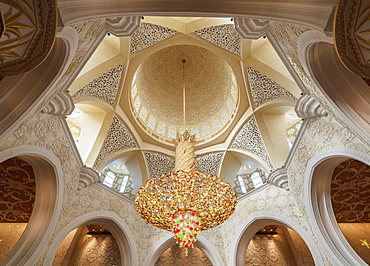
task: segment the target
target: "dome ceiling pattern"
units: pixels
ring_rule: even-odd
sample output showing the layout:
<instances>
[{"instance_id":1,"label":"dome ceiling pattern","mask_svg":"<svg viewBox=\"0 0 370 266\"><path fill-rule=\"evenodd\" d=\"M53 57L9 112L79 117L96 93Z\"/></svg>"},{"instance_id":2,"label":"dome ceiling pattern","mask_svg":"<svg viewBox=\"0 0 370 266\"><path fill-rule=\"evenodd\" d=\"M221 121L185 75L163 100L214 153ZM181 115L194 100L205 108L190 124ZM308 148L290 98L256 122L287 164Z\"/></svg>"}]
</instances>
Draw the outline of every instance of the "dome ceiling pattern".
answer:
<instances>
[{"instance_id":1,"label":"dome ceiling pattern","mask_svg":"<svg viewBox=\"0 0 370 266\"><path fill-rule=\"evenodd\" d=\"M247 70L253 99L254 105L256 108L269 101L276 99L288 99L296 103L297 99L295 96L275 82L258 71L252 68L247 66Z\"/></svg>"},{"instance_id":2,"label":"dome ceiling pattern","mask_svg":"<svg viewBox=\"0 0 370 266\"><path fill-rule=\"evenodd\" d=\"M195 134L201 149L206 148L197 159L197 169L209 174L218 175L223 164L224 155L230 150L238 150L253 157L259 157L258 161L264 164L264 168L273 169L272 161L274 154L268 155L269 143L265 144L257 124L259 118L242 115L252 110L251 101L257 108L275 99L287 99L293 102L297 100L290 92L263 74L253 68L241 63L240 53L242 44L240 36L232 23L209 27L186 34L158 25L141 22L140 26L130 38L130 45L119 50L126 49L132 64L125 64L125 72L122 64L108 71L79 90L73 96L74 100L87 97L95 98L110 104L113 108L107 112L108 116L115 114L111 125L105 124L98 138L105 141L98 143L94 150L100 150L93 165L94 169L101 169L103 164L110 163L109 159L120 154L125 157L125 150L135 148L141 152L146 163L147 172L144 171L140 181L173 171L174 159L166 151L172 150L172 141L176 136L176 132L183 132L183 90L182 59L186 59L185 69L186 97L186 125L191 134ZM175 34L186 35L185 44L175 45L177 38L168 39ZM164 148L163 153L152 152L155 148L147 148L146 143ZM213 150L209 143L225 143L224 148ZM118 91L126 92L130 94L121 94L119 107L114 105ZM126 114L118 117L127 117L129 121L126 126L116 115L122 111ZM243 85L250 82L250 90L240 90L237 84ZM248 72L249 80L239 74L239 70ZM236 123L241 123L242 127L235 131L231 127ZM143 50L157 43L154 54L151 49ZM260 45L265 45L269 41L260 39ZM130 131L135 132L136 141ZM229 66L232 65L237 77ZM230 52L223 52L218 47ZM241 64L237 68L234 64ZM104 132L109 132L105 137ZM232 132L233 136L228 136Z\"/></svg>"},{"instance_id":3,"label":"dome ceiling pattern","mask_svg":"<svg viewBox=\"0 0 370 266\"><path fill-rule=\"evenodd\" d=\"M112 106L113 106L117 93L118 88L120 81L121 76L123 67L122 64L118 66L105 73L101 76L97 78L81 89L76 92L72 97L75 100L81 97L92 97L97 98L107 103Z\"/></svg>"},{"instance_id":4,"label":"dome ceiling pattern","mask_svg":"<svg viewBox=\"0 0 370 266\"><path fill-rule=\"evenodd\" d=\"M164 173L168 174L172 171L174 170L175 162L174 158L163 154L152 152L146 152L144 153L148 168L149 174L149 178L152 178L157 177Z\"/></svg>"},{"instance_id":5,"label":"dome ceiling pattern","mask_svg":"<svg viewBox=\"0 0 370 266\"><path fill-rule=\"evenodd\" d=\"M213 135L229 122L236 111L238 100L238 95L235 77L229 65L216 54L204 48L191 45L177 45L162 49L149 57L140 65L133 80L131 94L131 106L137 119L141 120L141 124L155 132L163 139L170 140L174 138L176 131L181 131L183 124L183 90L182 59L186 59L185 70L186 96L186 123L190 130L191 134L196 134L199 141Z\"/></svg>"},{"instance_id":6,"label":"dome ceiling pattern","mask_svg":"<svg viewBox=\"0 0 370 266\"><path fill-rule=\"evenodd\" d=\"M177 31L162 26L149 23L141 22L139 28L133 33L131 37L130 52L132 54L142 50L153 45L174 35L178 33Z\"/></svg>"},{"instance_id":7,"label":"dome ceiling pattern","mask_svg":"<svg viewBox=\"0 0 370 266\"><path fill-rule=\"evenodd\" d=\"M231 146L232 149L236 149L250 152L256 155L262 159L266 163L270 169L274 169L270 158L268 154L264 144L256 122L254 117L246 122L235 138Z\"/></svg>"},{"instance_id":8,"label":"dome ceiling pattern","mask_svg":"<svg viewBox=\"0 0 370 266\"><path fill-rule=\"evenodd\" d=\"M117 116L113 116L113 120L107 135L101 148L97 158L94 164L95 170L103 160L114 153L127 149L138 147L133 137L130 132L123 123Z\"/></svg>"},{"instance_id":9,"label":"dome ceiling pattern","mask_svg":"<svg viewBox=\"0 0 370 266\"><path fill-rule=\"evenodd\" d=\"M234 24L223 24L225 25L214 26L202 29L194 32L194 34L230 52L235 54L240 55L241 37L239 33L235 29Z\"/></svg>"}]
</instances>

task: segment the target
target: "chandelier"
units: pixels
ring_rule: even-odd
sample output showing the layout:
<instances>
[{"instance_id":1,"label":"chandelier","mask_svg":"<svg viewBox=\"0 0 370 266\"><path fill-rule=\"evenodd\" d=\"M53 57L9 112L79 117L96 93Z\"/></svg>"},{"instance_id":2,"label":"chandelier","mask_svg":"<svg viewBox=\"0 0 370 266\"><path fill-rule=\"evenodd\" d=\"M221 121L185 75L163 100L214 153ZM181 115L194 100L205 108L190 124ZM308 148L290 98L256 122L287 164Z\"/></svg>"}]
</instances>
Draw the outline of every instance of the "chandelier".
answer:
<instances>
[{"instance_id":1,"label":"chandelier","mask_svg":"<svg viewBox=\"0 0 370 266\"><path fill-rule=\"evenodd\" d=\"M194 147L196 143L195 136L186 131L182 134L177 133L177 137L173 141L176 147L175 166L175 171L168 174L163 174L158 177L149 179L137 192L135 200L136 210L144 220L157 227L172 232L177 244L184 249L186 258L188 257L188 249L193 247L200 232L214 227L224 222L234 213L236 205L236 198L230 184L223 181L218 177L195 170L195 151ZM186 129L185 120L185 83L184 81L183 91L184 125L184 129ZM186 61L183 58L183 79L184 77L184 66Z\"/></svg>"}]
</instances>

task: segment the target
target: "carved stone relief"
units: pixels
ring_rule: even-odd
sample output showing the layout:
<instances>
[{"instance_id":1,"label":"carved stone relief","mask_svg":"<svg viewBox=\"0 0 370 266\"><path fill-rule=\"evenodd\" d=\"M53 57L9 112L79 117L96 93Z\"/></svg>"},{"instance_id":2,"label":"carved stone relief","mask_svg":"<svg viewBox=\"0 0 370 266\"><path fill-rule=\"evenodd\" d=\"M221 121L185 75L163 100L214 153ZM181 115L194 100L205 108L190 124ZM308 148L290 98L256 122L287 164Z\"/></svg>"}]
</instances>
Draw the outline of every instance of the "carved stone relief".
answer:
<instances>
[{"instance_id":1,"label":"carved stone relief","mask_svg":"<svg viewBox=\"0 0 370 266\"><path fill-rule=\"evenodd\" d=\"M64 117L71 114L75 108L72 97L67 92L63 91L50 100L50 102L40 111L43 113L51 114Z\"/></svg>"},{"instance_id":2,"label":"carved stone relief","mask_svg":"<svg viewBox=\"0 0 370 266\"><path fill-rule=\"evenodd\" d=\"M236 17L235 19L234 17L235 28L240 35L245 39L257 39L265 35L268 30L269 26L269 21L265 20L248 18L242 17Z\"/></svg>"},{"instance_id":3,"label":"carved stone relief","mask_svg":"<svg viewBox=\"0 0 370 266\"><path fill-rule=\"evenodd\" d=\"M295 109L296 114L300 117L303 118L309 118L325 116L328 114L326 110L320 105L320 103L315 100L312 96L308 95L302 95L298 100Z\"/></svg>"},{"instance_id":4,"label":"carved stone relief","mask_svg":"<svg viewBox=\"0 0 370 266\"><path fill-rule=\"evenodd\" d=\"M119 84L123 66L120 65L116 67L105 73L78 91L73 95L73 99L78 99L78 98L87 96L97 98L113 106L116 96Z\"/></svg>"},{"instance_id":5,"label":"carved stone relief","mask_svg":"<svg viewBox=\"0 0 370 266\"><path fill-rule=\"evenodd\" d=\"M114 34L115 36L120 37L129 36L139 27L141 18L140 16L125 16L123 17L107 18L106 21L106 27L108 31L109 32Z\"/></svg>"},{"instance_id":6,"label":"carved stone relief","mask_svg":"<svg viewBox=\"0 0 370 266\"><path fill-rule=\"evenodd\" d=\"M343 147L360 151L366 154L370 154L370 149L362 142L349 130L341 126L333 117L328 116L326 117L314 118L309 120L304 133L293 155L287 170L290 190L295 197L297 197L297 203L301 208L305 208L302 188L304 184L303 176L305 172L308 162L316 153L324 151L324 150L339 147Z\"/></svg>"},{"instance_id":7,"label":"carved stone relief","mask_svg":"<svg viewBox=\"0 0 370 266\"><path fill-rule=\"evenodd\" d=\"M288 191L289 189L288 179L287 174L287 170L284 168L277 168L273 172L272 171L268 177L268 183L284 189Z\"/></svg>"},{"instance_id":8,"label":"carved stone relief","mask_svg":"<svg viewBox=\"0 0 370 266\"><path fill-rule=\"evenodd\" d=\"M211 262L202 250L195 246L194 248L189 249L188 259L185 259L184 251L177 245L174 245L163 252L154 265L155 266L174 266L172 265L181 266L191 265L196 266L208 266L213 264Z\"/></svg>"},{"instance_id":9,"label":"carved stone relief","mask_svg":"<svg viewBox=\"0 0 370 266\"><path fill-rule=\"evenodd\" d=\"M86 238L83 242L84 245L77 259L76 263L79 265L89 265L93 266L108 265L120 265L122 264L121 260L121 256L118 245L116 241L112 235L101 235L97 234L90 237L84 236Z\"/></svg>"},{"instance_id":10,"label":"carved stone relief","mask_svg":"<svg viewBox=\"0 0 370 266\"><path fill-rule=\"evenodd\" d=\"M226 50L235 54L240 55L241 38L239 34L235 29L233 24L226 24L222 25L206 28L202 29L194 32L194 34L220 47Z\"/></svg>"},{"instance_id":11,"label":"carved stone relief","mask_svg":"<svg viewBox=\"0 0 370 266\"><path fill-rule=\"evenodd\" d=\"M237 149L247 151L252 153L258 156L272 169L274 168L272 164L271 160L267 152L261 137L255 118L252 118L246 122L235 138L230 148Z\"/></svg>"},{"instance_id":12,"label":"carved stone relief","mask_svg":"<svg viewBox=\"0 0 370 266\"><path fill-rule=\"evenodd\" d=\"M283 253L279 237L278 235L255 235L248 246L246 255L245 260L245 265L288 265Z\"/></svg>"},{"instance_id":13,"label":"carved stone relief","mask_svg":"<svg viewBox=\"0 0 370 266\"><path fill-rule=\"evenodd\" d=\"M100 178L97 172L91 168L87 167L83 167L80 174L78 189L80 190L87 187L92 185L100 181Z\"/></svg>"},{"instance_id":14,"label":"carved stone relief","mask_svg":"<svg viewBox=\"0 0 370 266\"><path fill-rule=\"evenodd\" d=\"M275 82L264 75L258 71L248 66L247 67L248 74L254 105L256 108L261 105L269 101L276 99L288 99L294 102L298 99L295 96Z\"/></svg>"}]
</instances>

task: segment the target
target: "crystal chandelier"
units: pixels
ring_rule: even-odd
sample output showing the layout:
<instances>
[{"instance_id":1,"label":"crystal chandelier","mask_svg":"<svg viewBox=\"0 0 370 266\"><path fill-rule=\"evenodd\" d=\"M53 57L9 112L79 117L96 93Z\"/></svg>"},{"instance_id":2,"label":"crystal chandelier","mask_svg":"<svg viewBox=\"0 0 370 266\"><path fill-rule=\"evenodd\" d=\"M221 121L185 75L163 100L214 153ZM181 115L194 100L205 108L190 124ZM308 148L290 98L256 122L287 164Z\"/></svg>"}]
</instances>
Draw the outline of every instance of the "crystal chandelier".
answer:
<instances>
[{"instance_id":1,"label":"crystal chandelier","mask_svg":"<svg viewBox=\"0 0 370 266\"><path fill-rule=\"evenodd\" d=\"M177 244L185 250L186 259L188 255L188 249L193 247L197 240L197 236L200 232L214 227L224 222L234 213L236 205L236 198L231 186L229 183L224 182L218 177L195 170L195 158L194 147L196 143L195 139L195 135L190 135L187 130L182 134L177 133L177 138L173 140L176 147L175 166L175 171L168 174L163 174L158 177L149 179L137 192L135 200L136 210L145 221L159 228L173 232ZM184 110L184 129L186 128L185 123L185 81L183 90ZM183 66L183 78L185 60L182 60Z\"/></svg>"}]
</instances>

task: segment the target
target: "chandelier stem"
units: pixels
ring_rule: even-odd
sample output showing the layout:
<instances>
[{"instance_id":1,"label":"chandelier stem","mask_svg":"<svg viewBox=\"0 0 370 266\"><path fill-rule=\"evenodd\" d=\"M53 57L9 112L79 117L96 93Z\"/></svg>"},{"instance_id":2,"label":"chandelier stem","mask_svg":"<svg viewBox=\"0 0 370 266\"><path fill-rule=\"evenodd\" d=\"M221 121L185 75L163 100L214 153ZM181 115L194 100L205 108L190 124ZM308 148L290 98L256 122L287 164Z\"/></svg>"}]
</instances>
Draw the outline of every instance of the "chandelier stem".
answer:
<instances>
[{"instance_id":1,"label":"chandelier stem","mask_svg":"<svg viewBox=\"0 0 370 266\"><path fill-rule=\"evenodd\" d=\"M186 60L184 59L182 59L183 67L183 72L182 70L183 77L182 75L183 81L183 117L184 129L184 133L186 130L186 97L185 99L186 95L185 80L185 66Z\"/></svg>"}]
</instances>

